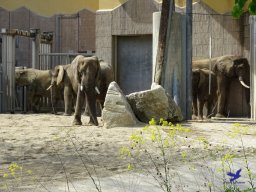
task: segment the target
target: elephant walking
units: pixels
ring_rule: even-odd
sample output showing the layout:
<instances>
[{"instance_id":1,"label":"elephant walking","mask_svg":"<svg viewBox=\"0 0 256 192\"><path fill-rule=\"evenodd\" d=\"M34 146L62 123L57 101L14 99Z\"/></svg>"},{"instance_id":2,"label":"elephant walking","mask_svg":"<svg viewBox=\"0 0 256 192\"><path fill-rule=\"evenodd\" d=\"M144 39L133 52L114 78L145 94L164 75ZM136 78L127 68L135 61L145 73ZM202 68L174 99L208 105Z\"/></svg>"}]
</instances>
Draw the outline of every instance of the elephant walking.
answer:
<instances>
[{"instance_id":1,"label":"elephant walking","mask_svg":"<svg viewBox=\"0 0 256 192\"><path fill-rule=\"evenodd\" d=\"M207 105L206 104L207 111L207 117L211 117L215 114L214 109L216 105L217 99L217 82L215 74L211 71L207 69L193 69L192 72L192 98L193 104L192 102L193 110L192 119L197 119L197 116L201 121L203 118L203 108L206 103ZM211 79L210 94L209 91L209 77L211 74ZM198 105L199 107L199 114L198 111Z\"/></svg>"},{"instance_id":2,"label":"elephant walking","mask_svg":"<svg viewBox=\"0 0 256 192\"><path fill-rule=\"evenodd\" d=\"M114 75L113 70L111 65L102 60L100 60L100 69L98 78L96 84L99 91L96 95L96 100L101 111L102 111L104 105L105 99L109 84L113 81L114 81ZM88 113L88 106L86 102L85 112L86 116ZM100 115L100 112L99 113Z\"/></svg>"},{"instance_id":3,"label":"elephant walking","mask_svg":"<svg viewBox=\"0 0 256 192\"><path fill-rule=\"evenodd\" d=\"M64 87L64 92L65 114L70 116L72 112L72 103L76 100L75 114L74 125L81 125L81 110L85 103L85 101L88 108L90 119L90 124L98 125L96 114L96 99L98 99L102 105L104 103L105 97L109 83L113 80L113 72L111 66L100 60L95 56L91 57L86 57L79 55L73 60L71 64L64 65L60 65L56 66L52 72L53 76L51 85L54 90L54 85Z\"/></svg>"}]
</instances>

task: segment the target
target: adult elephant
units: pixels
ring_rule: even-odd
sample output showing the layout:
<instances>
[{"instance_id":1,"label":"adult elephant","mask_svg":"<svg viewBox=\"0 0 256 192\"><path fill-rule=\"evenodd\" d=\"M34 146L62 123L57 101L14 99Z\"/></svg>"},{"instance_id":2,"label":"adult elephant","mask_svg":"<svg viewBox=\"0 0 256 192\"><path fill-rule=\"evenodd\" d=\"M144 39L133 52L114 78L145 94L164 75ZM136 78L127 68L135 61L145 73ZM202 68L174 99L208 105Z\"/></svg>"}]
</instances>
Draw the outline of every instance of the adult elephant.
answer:
<instances>
[{"instance_id":1,"label":"adult elephant","mask_svg":"<svg viewBox=\"0 0 256 192\"><path fill-rule=\"evenodd\" d=\"M192 69L207 69L212 70L213 66L215 65L217 61L228 57L232 59L233 57L234 59L238 57L237 56L231 55L226 55L224 56L216 57L209 59L210 58L206 59L197 59L192 61Z\"/></svg>"},{"instance_id":2,"label":"adult elephant","mask_svg":"<svg viewBox=\"0 0 256 192\"><path fill-rule=\"evenodd\" d=\"M250 67L247 59L242 57L236 56L222 56L216 60L216 62L213 67L213 71L216 75L217 79L217 97L218 95L217 112L216 117L224 117L226 116L225 112L227 103L228 92L229 93L230 82L235 79L238 79L243 87L245 87L245 90L246 100L249 106L250 92L249 88L250 82Z\"/></svg>"},{"instance_id":3,"label":"adult elephant","mask_svg":"<svg viewBox=\"0 0 256 192\"><path fill-rule=\"evenodd\" d=\"M79 85L75 85L75 81L72 69L71 64L66 64L68 65L57 65L52 71L52 80L51 85L52 86L54 91L55 84L59 87L64 87L64 91L65 115L70 115L72 114L73 104L75 102L77 95L77 86ZM110 83L114 80L113 75L113 71L112 66L102 60L99 60L100 65L100 69L97 80L96 85L98 89L99 93L96 94L96 99L100 104L102 108L103 106L107 90ZM89 114L88 105L86 105L86 114Z\"/></svg>"},{"instance_id":4,"label":"adult elephant","mask_svg":"<svg viewBox=\"0 0 256 192\"><path fill-rule=\"evenodd\" d=\"M113 81L114 81L114 75L113 71L112 66L103 60L100 60L100 69L98 78L96 84L99 91L96 95L96 100L99 105L101 112L104 105L105 99L109 84ZM88 107L87 103L86 104L85 115L89 114ZM100 110L99 113L100 115Z\"/></svg>"},{"instance_id":5,"label":"adult elephant","mask_svg":"<svg viewBox=\"0 0 256 192\"><path fill-rule=\"evenodd\" d=\"M27 86L28 98L29 104L31 105L33 113L34 112L39 112L41 104L40 102L41 102L42 97L46 97L50 99L52 97L53 97L53 106L54 104L55 106L58 101L63 99L60 88L56 90L56 94L53 96L51 95L49 91L46 90L49 85L50 85L52 77L50 70L40 70L31 68L23 69L16 68L15 71L15 82L16 86ZM53 108L53 112L55 113L55 111Z\"/></svg>"},{"instance_id":6,"label":"adult elephant","mask_svg":"<svg viewBox=\"0 0 256 192\"><path fill-rule=\"evenodd\" d=\"M192 119L197 119L203 120L203 108L206 103L207 105L206 104L207 111L207 118L212 116L215 114L214 111L214 107L216 106L217 96L217 82L215 74L211 71L207 69L192 69L192 98L193 104L192 102L193 110ZM209 91L209 77L211 74L211 79L210 94ZM198 111L198 105L199 107L199 114Z\"/></svg>"},{"instance_id":7,"label":"adult elephant","mask_svg":"<svg viewBox=\"0 0 256 192\"><path fill-rule=\"evenodd\" d=\"M53 75L52 81L52 85L64 86L64 92L65 114L70 115L72 107L72 98L76 98L75 117L73 124L76 125L81 125L81 109L84 105L85 99L88 106L89 115L91 124L98 125L96 114L96 96L102 104L105 98L106 93L110 79L112 80L113 75L112 72L112 68L104 62L99 60L97 57L85 57L80 55L73 60L71 64L65 65L59 65L52 71Z\"/></svg>"},{"instance_id":8,"label":"adult elephant","mask_svg":"<svg viewBox=\"0 0 256 192\"><path fill-rule=\"evenodd\" d=\"M52 92L55 93L56 89L61 88L63 89L64 101L64 115L66 115L68 116L72 114L73 107L75 104L77 95L76 95L78 88L78 82L76 81L74 73L75 73L74 68L75 67L70 64L65 64L67 65L57 65L51 72L52 75L51 84L47 89L51 89Z\"/></svg>"}]
</instances>

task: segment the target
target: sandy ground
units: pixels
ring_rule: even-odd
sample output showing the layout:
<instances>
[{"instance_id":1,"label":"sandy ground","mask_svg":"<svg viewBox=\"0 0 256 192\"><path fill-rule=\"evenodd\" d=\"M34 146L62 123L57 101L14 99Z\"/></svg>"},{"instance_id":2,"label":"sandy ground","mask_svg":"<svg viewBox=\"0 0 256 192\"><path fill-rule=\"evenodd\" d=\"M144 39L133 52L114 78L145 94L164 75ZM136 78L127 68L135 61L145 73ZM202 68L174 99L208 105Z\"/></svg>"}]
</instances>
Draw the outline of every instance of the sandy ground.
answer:
<instances>
[{"instance_id":1,"label":"sandy ground","mask_svg":"<svg viewBox=\"0 0 256 192\"><path fill-rule=\"evenodd\" d=\"M157 186L155 180L137 172L133 174L127 171L127 165L128 161L120 158L120 151L121 147L129 144L129 138L135 131L139 131L143 126L135 127L122 127L106 129L101 126L71 126L73 116L67 116L47 114L0 114L0 191L60 191L97 191L90 178L90 173L95 178L101 178L103 192L108 191L161 191ZM217 145L225 143L226 146L232 148L239 153L241 153L241 140L229 139L224 135L232 129L232 123L205 123L187 122L182 125L193 129L190 139L194 139L199 136L207 138L212 145ZM256 136L256 125L252 124L248 133L243 136L244 145L251 159L255 156ZM187 179L183 183L189 182L191 178L185 170L190 165L184 165L180 162L174 162L174 167L180 167L176 170ZM16 164L23 169L16 168L12 176L10 166ZM200 155L195 158L195 162L206 164L200 161ZM87 117L83 116L82 120L84 124L88 121ZM211 160L211 165L218 164L218 161ZM185 188L189 191L191 184L186 184ZM117 183L122 180L123 184ZM172 191L179 191L177 186L177 189Z\"/></svg>"}]
</instances>

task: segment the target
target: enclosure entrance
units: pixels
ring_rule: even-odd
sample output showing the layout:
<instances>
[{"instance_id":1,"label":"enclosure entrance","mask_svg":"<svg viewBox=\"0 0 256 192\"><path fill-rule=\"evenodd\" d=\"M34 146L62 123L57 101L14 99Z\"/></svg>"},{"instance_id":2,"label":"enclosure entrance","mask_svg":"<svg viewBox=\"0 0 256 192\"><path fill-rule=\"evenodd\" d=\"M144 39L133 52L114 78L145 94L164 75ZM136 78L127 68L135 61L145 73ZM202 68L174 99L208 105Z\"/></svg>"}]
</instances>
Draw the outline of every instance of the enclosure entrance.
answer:
<instances>
[{"instance_id":1,"label":"enclosure entrance","mask_svg":"<svg viewBox=\"0 0 256 192\"><path fill-rule=\"evenodd\" d=\"M236 19L230 14L218 14L211 9L203 3L198 3L193 6L193 37L192 35L193 43L193 60L202 59L206 59L213 58L226 55L230 55L241 56L249 59L250 45L250 32L249 17L245 14L241 19ZM246 100L245 88L241 86L237 75L235 75L230 78L231 81L229 89L230 90L226 89L228 95L226 101L226 109L225 109L227 117L250 117L250 107Z\"/></svg>"},{"instance_id":2,"label":"enclosure entrance","mask_svg":"<svg viewBox=\"0 0 256 192\"><path fill-rule=\"evenodd\" d=\"M140 36L120 36L116 37L117 42L116 43L117 68L117 79L118 83L125 94L131 94L129 93L150 89L151 84L152 80L152 35L142 35Z\"/></svg>"},{"instance_id":3,"label":"enclosure entrance","mask_svg":"<svg viewBox=\"0 0 256 192\"><path fill-rule=\"evenodd\" d=\"M52 33L45 33L41 34L39 29L32 29L29 31L20 30L16 29L7 29L3 28L1 31L1 36L2 40L1 47L1 60L2 58L1 67L2 72L0 77L1 87L1 99L0 112L13 112L16 110L25 107L20 105L23 102L19 102L19 98L23 97L24 89L15 89L15 67L19 66L26 67L28 66L29 61L20 65L16 59L16 52L19 48L19 42L23 40L24 38L31 39L31 43L32 51L31 56L32 58L30 62L33 68L39 68L39 53L41 52L48 51L48 53L51 49ZM41 49L46 47L49 49Z\"/></svg>"}]
</instances>

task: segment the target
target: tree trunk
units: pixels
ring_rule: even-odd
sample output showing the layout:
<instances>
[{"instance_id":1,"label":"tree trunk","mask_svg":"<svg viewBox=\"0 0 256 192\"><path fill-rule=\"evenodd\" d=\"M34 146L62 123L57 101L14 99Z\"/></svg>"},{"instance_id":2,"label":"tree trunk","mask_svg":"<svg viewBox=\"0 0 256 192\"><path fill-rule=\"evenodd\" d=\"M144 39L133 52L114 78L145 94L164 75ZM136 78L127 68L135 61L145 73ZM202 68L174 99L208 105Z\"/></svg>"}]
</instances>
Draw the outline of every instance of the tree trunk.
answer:
<instances>
[{"instance_id":1,"label":"tree trunk","mask_svg":"<svg viewBox=\"0 0 256 192\"><path fill-rule=\"evenodd\" d=\"M160 24L159 35L158 46L156 60L155 69L154 82L158 84L161 84L162 69L163 69L164 56L166 45L166 41L168 25L168 21L170 10L170 3L173 3L173 0L163 0L162 3L162 7Z\"/></svg>"}]
</instances>

